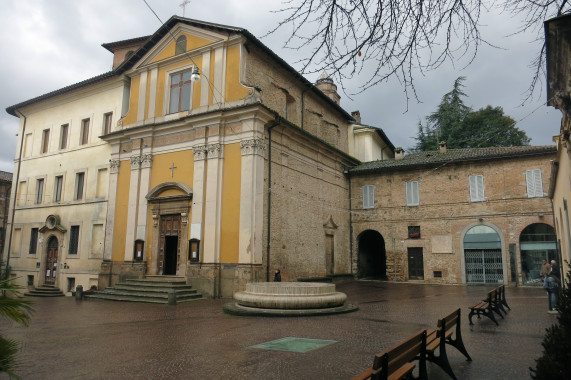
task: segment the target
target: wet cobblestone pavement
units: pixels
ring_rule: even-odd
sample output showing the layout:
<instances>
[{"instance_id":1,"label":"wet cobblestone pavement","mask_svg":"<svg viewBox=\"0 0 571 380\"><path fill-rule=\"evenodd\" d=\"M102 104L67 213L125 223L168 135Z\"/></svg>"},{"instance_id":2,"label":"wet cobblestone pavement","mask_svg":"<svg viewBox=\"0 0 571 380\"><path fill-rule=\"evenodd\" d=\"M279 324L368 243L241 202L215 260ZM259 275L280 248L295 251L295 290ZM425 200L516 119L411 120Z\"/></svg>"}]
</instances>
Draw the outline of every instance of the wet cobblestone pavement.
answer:
<instances>
[{"instance_id":1,"label":"wet cobblestone pavement","mask_svg":"<svg viewBox=\"0 0 571 380\"><path fill-rule=\"evenodd\" d=\"M511 309L497 327L489 318L475 319L475 326L468 325L468 308L486 295L488 287L447 286L369 281L356 281L337 285L337 290L347 294L349 302L361 308L354 313L311 317L240 317L223 314L222 306L230 300L200 300L175 306L97 301L77 301L73 298L34 299L36 311L29 327L20 327L0 320L0 328L6 336L20 341L23 345L19 358L21 362L17 372L23 379L314 379L349 379L372 364L373 356L423 328L435 328L438 319L458 307L462 308L462 332L465 345L473 360L469 363L454 347L447 350L451 366L459 379L529 379L529 368L541 353L541 343L546 328L556 321L556 316L547 313L547 297L543 289L506 287L506 297ZM306 353L258 349L253 346L286 337L332 340L337 342ZM439 367L428 363L429 379L450 379Z\"/></svg>"}]
</instances>

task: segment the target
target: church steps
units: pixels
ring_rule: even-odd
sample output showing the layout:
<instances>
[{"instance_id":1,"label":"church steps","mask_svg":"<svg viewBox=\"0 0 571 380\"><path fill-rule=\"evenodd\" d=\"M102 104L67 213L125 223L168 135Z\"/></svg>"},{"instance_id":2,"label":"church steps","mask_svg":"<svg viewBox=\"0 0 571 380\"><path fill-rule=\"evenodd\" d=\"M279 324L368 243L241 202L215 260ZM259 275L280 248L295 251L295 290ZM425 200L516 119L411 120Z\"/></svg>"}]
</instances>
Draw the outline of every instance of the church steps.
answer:
<instances>
[{"instance_id":1,"label":"church steps","mask_svg":"<svg viewBox=\"0 0 571 380\"><path fill-rule=\"evenodd\" d=\"M122 283L118 283L113 287L109 287L102 291L83 295L86 299L109 300L117 301L134 302L160 303L164 304L168 304L169 293L174 291L177 303L189 301L203 298L201 293L194 289L188 284L184 278L171 276L164 276L163 278L157 276L150 279L129 279Z\"/></svg>"},{"instance_id":2,"label":"church steps","mask_svg":"<svg viewBox=\"0 0 571 380\"><path fill-rule=\"evenodd\" d=\"M30 289L28 292L24 293L24 296L33 297L63 297L64 293L58 288L53 286L41 286L34 289Z\"/></svg>"}]
</instances>

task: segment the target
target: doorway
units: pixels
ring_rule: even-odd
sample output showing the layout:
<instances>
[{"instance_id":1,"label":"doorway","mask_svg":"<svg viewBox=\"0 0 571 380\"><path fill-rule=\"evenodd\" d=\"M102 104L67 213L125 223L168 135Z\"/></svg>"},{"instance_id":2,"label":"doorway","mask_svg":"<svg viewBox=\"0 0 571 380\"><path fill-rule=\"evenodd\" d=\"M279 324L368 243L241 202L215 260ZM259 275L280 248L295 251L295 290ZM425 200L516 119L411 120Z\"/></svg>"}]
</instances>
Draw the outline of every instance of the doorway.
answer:
<instances>
[{"instance_id":1,"label":"doorway","mask_svg":"<svg viewBox=\"0 0 571 380\"><path fill-rule=\"evenodd\" d=\"M408 247L408 258L409 280L424 280L423 252L423 247Z\"/></svg>"},{"instance_id":2,"label":"doorway","mask_svg":"<svg viewBox=\"0 0 571 380\"><path fill-rule=\"evenodd\" d=\"M383 237L379 232L372 230L366 230L358 237L358 277L361 278L386 279L386 259L385 242Z\"/></svg>"},{"instance_id":3,"label":"doorway","mask_svg":"<svg viewBox=\"0 0 571 380\"><path fill-rule=\"evenodd\" d=\"M55 285L56 275L57 271L58 249L58 241L55 236L51 236L48 241L47 248L45 264L45 272L44 285Z\"/></svg>"},{"instance_id":4,"label":"doorway","mask_svg":"<svg viewBox=\"0 0 571 380\"><path fill-rule=\"evenodd\" d=\"M178 270L178 266L180 259L181 214L176 215L165 215L161 216L160 229L160 244L158 265L158 269L157 273L163 275L176 275Z\"/></svg>"},{"instance_id":5,"label":"doorway","mask_svg":"<svg viewBox=\"0 0 571 380\"><path fill-rule=\"evenodd\" d=\"M463 243L465 263L466 284L491 284L504 283L503 266L501 243L500 237L494 229L485 225L476 225L466 232Z\"/></svg>"}]
</instances>

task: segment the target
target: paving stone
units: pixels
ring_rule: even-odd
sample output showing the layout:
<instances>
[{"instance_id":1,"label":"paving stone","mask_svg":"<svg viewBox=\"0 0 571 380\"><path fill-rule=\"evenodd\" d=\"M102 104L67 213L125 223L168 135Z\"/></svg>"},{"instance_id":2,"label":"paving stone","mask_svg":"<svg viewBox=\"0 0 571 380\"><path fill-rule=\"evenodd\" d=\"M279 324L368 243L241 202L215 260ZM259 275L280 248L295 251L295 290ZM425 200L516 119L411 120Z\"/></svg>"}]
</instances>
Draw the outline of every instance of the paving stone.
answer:
<instances>
[{"instance_id":1,"label":"paving stone","mask_svg":"<svg viewBox=\"0 0 571 380\"><path fill-rule=\"evenodd\" d=\"M481 286L432 285L370 281L355 281L337 285L337 290L347 294L347 301L358 306L358 311L346 314L291 318L235 316L224 314L222 307L229 299L201 300L176 306L132 303L77 301L71 297L34 300L36 310L29 327L19 327L1 319L0 329L4 335L22 343L18 373L24 379L214 379L226 377L236 379L347 379L371 365L375 354L410 336L421 328L435 328L438 319L458 307L462 308L462 334L467 349L474 361L469 362L453 348L447 350L452 368L459 379L524 379L530 377L528 369L541 354L541 344L546 328L556 322L556 315L547 314L547 297L543 289L507 287L506 297L511 309L497 327L490 319L475 320L475 326L468 326L468 307L484 297L490 288ZM331 344L306 353L257 349L251 347L288 337L337 341ZM449 379L438 366L428 363L429 379Z\"/></svg>"}]
</instances>

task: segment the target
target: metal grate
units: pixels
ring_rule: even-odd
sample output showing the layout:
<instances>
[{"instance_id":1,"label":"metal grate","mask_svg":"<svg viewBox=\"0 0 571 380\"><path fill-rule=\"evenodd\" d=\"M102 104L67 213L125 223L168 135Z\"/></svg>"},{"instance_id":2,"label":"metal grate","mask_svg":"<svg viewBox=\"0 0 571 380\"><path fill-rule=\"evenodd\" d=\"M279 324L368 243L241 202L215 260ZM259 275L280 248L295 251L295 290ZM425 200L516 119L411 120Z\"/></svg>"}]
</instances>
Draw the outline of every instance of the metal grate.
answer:
<instances>
[{"instance_id":1,"label":"metal grate","mask_svg":"<svg viewBox=\"0 0 571 380\"><path fill-rule=\"evenodd\" d=\"M464 249L465 258L466 280L468 284L490 284L503 283L503 267L501 249Z\"/></svg>"}]
</instances>

